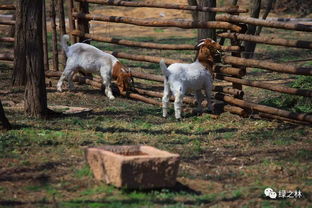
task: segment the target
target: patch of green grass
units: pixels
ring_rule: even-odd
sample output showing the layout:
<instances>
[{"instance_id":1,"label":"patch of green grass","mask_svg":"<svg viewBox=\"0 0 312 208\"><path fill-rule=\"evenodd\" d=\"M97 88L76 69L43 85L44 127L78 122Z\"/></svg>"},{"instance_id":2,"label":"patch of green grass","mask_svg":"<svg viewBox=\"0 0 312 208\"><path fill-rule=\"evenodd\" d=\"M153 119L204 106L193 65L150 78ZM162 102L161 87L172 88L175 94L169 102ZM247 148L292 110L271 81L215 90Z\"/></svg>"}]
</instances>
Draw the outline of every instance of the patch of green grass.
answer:
<instances>
[{"instance_id":1,"label":"patch of green grass","mask_svg":"<svg viewBox=\"0 0 312 208\"><path fill-rule=\"evenodd\" d=\"M278 108L296 112L312 112L312 99L308 97L306 97L291 95L286 94L280 96L267 99L259 103L266 105ZM297 76L296 80L292 83L289 86L294 88L312 90L312 77L308 76Z\"/></svg>"},{"instance_id":2,"label":"patch of green grass","mask_svg":"<svg viewBox=\"0 0 312 208\"><path fill-rule=\"evenodd\" d=\"M309 161L307 160L312 160L312 152L311 150L301 149L303 150L298 150L296 154L296 158L300 160L304 160Z\"/></svg>"},{"instance_id":3,"label":"patch of green grass","mask_svg":"<svg viewBox=\"0 0 312 208\"><path fill-rule=\"evenodd\" d=\"M89 166L88 165L84 165L82 168L75 170L74 174L75 176L76 177L81 179L85 177L87 177L91 178L93 175L91 170Z\"/></svg>"},{"instance_id":4,"label":"patch of green grass","mask_svg":"<svg viewBox=\"0 0 312 208\"><path fill-rule=\"evenodd\" d=\"M115 188L113 186L105 185L98 185L100 186L96 186L92 188L86 189L80 192L81 195L85 196L89 196L99 194L111 194L114 190Z\"/></svg>"},{"instance_id":5,"label":"patch of green grass","mask_svg":"<svg viewBox=\"0 0 312 208\"><path fill-rule=\"evenodd\" d=\"M160 33L164 32L164 29L160 28L155 28L154 31L158 33Z\"/></svg>"}]
</instances>

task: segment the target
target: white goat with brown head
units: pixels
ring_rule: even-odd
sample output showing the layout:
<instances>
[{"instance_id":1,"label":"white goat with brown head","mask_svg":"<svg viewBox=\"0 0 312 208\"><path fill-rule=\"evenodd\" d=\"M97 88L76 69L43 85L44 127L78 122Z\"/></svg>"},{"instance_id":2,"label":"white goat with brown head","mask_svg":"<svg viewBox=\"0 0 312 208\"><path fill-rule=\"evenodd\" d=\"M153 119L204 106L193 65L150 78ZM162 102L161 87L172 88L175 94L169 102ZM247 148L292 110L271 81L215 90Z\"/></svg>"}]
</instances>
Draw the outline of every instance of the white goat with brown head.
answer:
<instances>
[{"instance_id":1,"label":"white goat with brown head","mask_svg":"<svg viewBox=\"0 0 312 208\"><path fill-rule=\"evenodd\" d=\"M191 91L195 91L195 97L198 104L198 111L202 113L202 108L201 104L202 100L202 90L204 90L208 104L208 110L212 111L211 97L212 85L213 80L212 77L212 73L214 61L214 57L216 53L220 53L221 46L216 42L210 39L202 39L197 45L198 51L196 61L190 64L180 63L176 63L172 64L167 68L163 59L160 62L160 66L165 76L164 81L164 94L162 99L163 109L163 117L167 116L168 107L170 95L170 92L172 92L175 98L174 104L175 116L176 120L181 118L181 111L182 101L184 96L186 92Z\"/></svg>"},{"instance_id":2,"label":"white goat with brown head","mask_svg":"<svg viewBox=\"0 0 312 208\"><path fill-rule=\"evenodd\" d=\"M91 45L83 43L77 43L70 46L67 45L68 35L64 35L62 39L62 47L65 52L68 59L66 65L65 69L60 78L57 85L57 90L62 92L62 85L65 78L68 80L69 88L72 91L74 87L72 80L73 75L80 70L90 73L96 73L101 75L102 80L105 87L105 93L107 97L111 100L115 98L112 93L111 86L111 80L114 79L116 80L119 91L127 91L133 82L130 70L120 63L118 59L112 55L104 52Z\"/></svg>"}]
</instances>

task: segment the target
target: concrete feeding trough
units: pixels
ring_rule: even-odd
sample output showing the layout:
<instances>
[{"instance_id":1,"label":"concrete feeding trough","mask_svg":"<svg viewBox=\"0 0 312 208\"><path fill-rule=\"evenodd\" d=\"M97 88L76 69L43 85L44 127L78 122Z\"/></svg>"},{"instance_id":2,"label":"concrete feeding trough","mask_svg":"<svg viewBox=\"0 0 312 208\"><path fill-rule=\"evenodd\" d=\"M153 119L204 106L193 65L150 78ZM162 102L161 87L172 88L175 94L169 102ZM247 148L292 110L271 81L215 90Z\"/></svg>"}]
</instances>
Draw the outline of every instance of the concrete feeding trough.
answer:
<instances>
[{"instance_id":1,"label":"concrete feeding trough","mask_svg":"<svg viewBox=\"0 0 312 208\"><path fill-rule=\"evenodd\" d=\"M96 179L106 182L107 184L111 184L117 187L122 187L132 189L145 189L171 187L175 185L179 162L179 155L160 150L151 146L141 145L132 145L130 146L108 146L88 148L86 150L86 159L90 166Z\"/></svg>"}]
</instances>

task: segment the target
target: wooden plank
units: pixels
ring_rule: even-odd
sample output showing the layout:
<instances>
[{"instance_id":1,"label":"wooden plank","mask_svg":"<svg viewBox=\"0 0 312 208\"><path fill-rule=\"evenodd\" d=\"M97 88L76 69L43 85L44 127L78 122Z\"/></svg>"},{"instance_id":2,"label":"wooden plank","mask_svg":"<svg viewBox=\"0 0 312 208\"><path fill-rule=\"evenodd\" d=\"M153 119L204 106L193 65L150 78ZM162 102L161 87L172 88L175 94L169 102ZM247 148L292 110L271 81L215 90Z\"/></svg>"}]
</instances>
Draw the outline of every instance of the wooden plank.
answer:
<instances>
[{"instance_id":1,"label":"wooden plank","mask_svg":"<svg viewBox=\"0 0 312 208\"><path fill-rule=\"evenodd\" d=\"M224 80L229 82L241 84L243 85L255 87L269 90L277 92L295 95L303 96L308 97L312 97L312 90L308 90L302 89L292 88L285 86L274 84L265 83L262 81L255 81L242 79L231 77L229 77L217 74L216 77L217 79Z\"/></svg>"},{"instance_id":2,"label":"wooden plank","mask_svg":"<svg viewBox=\"0 0 312 208\"><path fill-rule=\"evenodd\" d=\"M153 27L175 27L187 29L202 28L226 29L233 31L238 32L242 29L238 26L227 22L218 21L206 22L197 22L186 20L179 20L181 21L173 20L165 20L153 19L155 20L147 19L143 19L127 17L117 16L110 16L90 14L80 13L74 12L73 15L75 18L88 20L109 22L122 23L133 24L133 25Z\"/></svg>"},{"instance_id":3,"label":"wooden plank","mask_svg":"<svg viewBox=\"0 0 312 208\"><path fill-rule=\"evenodd\" d=\"M249 67L253 67L266 69L272 71L284 73L300 75L312 75L312 68L309 68L299 67L287 64L283 64L266 61L253 59L249 59L241 58L230 56L224 56L223 58L223 62L227 64L232 64Z\"/></svg>"},{"instance_id":4,"label":"wooden plank","mask_svg":"<svg viewBox=\"0 0 312 208\"><path fill-rule=\"evenodd\" d=\"M121 6L130 7L139 7L160 8L171 9L186 10L193 11L214 12L224 12L247 13L249 9L241 9L237 7L218 7L220 8L214 7L206 7L196 6L182 5L163 3L158 3L150 1L140 2L142 1L132 1L112 0L77 0L75 1L81 2L85 2L98 4L107 5Z\"/></svg>"},{"instance_id":5,"label":"wooden plank","mask_svg":"<svg viewBox=\"0 0 312 208\"><path fill-rule=\"evenodd\" d=\"M75 30L71 32L71 34L76 36L83 37L97 41L115 44L120 45L130 46L137 47L154 49L169 50L196 50L195 46L188 44L160 44L148 42L139 42L121 39L92 34L87 33L85 34L78 30ZM222 46L222 50L225 51L240 51L241 49L240 47L224 46Z\"/></svg>"},{"instance_id":6,"label":"wooden plank","mask_svg":"<svg viewBox=\"0 0 312 208\"><path fill-rule=\"evenodd\" d=\"M255 18L232 15L222 14L224 15L217 15L216 18L217 21L234 22L239 23L243 23L248 24L261 26L274 28L281 29L291 30L302 31L311 32L312 30L312 26L304 25L302 24L286 23L275 21L263 20Z\"/></svg>"},{"instance_id":7,"label":"wooden plank","mask_svg":"<svg viewBox=\"0 0 312 208\"><path fill-rule=\"evenodd\" d=\"M239 107L251 109L251 110L270 114L279 116L287 118L301 121L305 121L311 123L312 123L312 115L311 115L304 113L296 113L283 110L276 108L249 102L225 95L221 93L217 93L215 96L216 99L224 101L231 104L239 106Z\"/></svg>"},{"instance_id":8,"label":"wooden plank","mask_svg":"<svg viewBox=\"0 0 312 208\"><path fill-rule=\"evenodd\" d=\"M16 6L14 5L0 5L0 10L15 10L16 8Z\"/></svg>"},{"instance_id":9,"label":"wooden plank","mask_svg":"<svg viewBox=\"0 0 312 208\"><path fill-rule=\"evenodd\" d=\"M294 40L289 40L280 38L264 36L257 36L244 34L234 33L218 33L217 36L225 38L235 39L253 42L266 44L273 45L277 45L282 46L299 48L312 49L312 41Z\"/></svg>"},{"instance_id":10,"label":"wooden plank","mask_svg":"<svg viewBox=\"0 0 312 208\"><path fill-rule=\"evenodd\" d=\"M6 54L8 53L4 54L0 54L0 60L9 61L13 61L14 60L14 56L11 54Z\"/></svg>"}]
</instances>

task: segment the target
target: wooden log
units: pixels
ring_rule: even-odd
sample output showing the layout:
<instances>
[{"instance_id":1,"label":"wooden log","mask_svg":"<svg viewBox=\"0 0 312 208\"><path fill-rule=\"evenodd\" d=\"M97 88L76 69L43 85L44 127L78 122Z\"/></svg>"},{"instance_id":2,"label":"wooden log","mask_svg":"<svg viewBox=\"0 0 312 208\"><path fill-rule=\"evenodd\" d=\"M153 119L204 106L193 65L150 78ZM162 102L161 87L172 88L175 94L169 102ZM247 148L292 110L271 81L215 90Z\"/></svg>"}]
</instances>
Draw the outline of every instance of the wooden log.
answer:
<instances>
[{"instance_id":1,"label":"wooden log","mask_svg":"<svg viewBox=\"0 0 312 208\"><path fill-rule=\"evenodd\" d=\"M59 21L59 27L60 41L65 33L66 34L65 16L64 9L64 0L57 0L57 14ZM61 52L60 60L61 66L62 71L65 67L65 66L67 58L65 53L63 49Z\"/></svg>"},{"instance_id":2,"label":"wooden log","mask_svg":"<svg viewBox=\"0 0 312 208\"><path fill-rule=\"evenodd\" d=\"M166 64L180 63L183 61L179 60L169 59L160 57L150 56L142 55L138 55L130 54L122 52L117 52L107 51L105 52L109 53L118 58L122 58L131 60L140 61L155 63L159 63L161 59L164 59Z\"/></svg>"},{"instance_id":3,"label":"wooden log","mask_svg":"<svg viewBox=\"0 0 312 208\"><path fill-rule=\"evenodd\" d=\"M0 18L0 25L15 25L16 21L12 20L4 19Z\"/></svg>"},{"instance_id":4,"label":"wooden log","mask_svg":"<svg viewBox=\"0 0 312 208\"><path fill-rule=\"evenodd\" d=\"M148 42L139 42L121 39L108 37L97 35L87 33L85 34L78 30L75 30L70 33L73 35L90 39L97 41L115 44L120 45L137 47L144 48L156 49L167 50L196 50L195 46L188 44L160 44ZM222 46L222 50L225 51L240 51L241 49L240 47Z\"/></svg>"},{"instance_id":5,"label":"wooden log","mask_svg":"<svg viewBox=\"0 0 312 208\"><path fill-rule=\"evenodd\" d=\"M223 107L223 111L228 112L239 115L240 116L244 117L244 118L248 116L248 115L245 109L235 106L229 105L224 105Z\"/></svg>"},{"instance_id":6,"label":"wooden log","mask_svg":"<svg viewBox=\"0 0 312 208\"><path fill-rule=\"evenodd\" d=\"M305 125L311 125L311 123L302 121L295 120L279 116L266 113L259 113L259 115L261 118L272 119L280 120L292 123L295 123Z\"/></svg>"},{"instance_id":7,"label":"wooden log","mask_svg":"<svg viewBox=\"0 0 312 208\"><path fill-rule=\"evenodd\" d=\"M227 22L216 21L208 22L195 22L187 20L175 21L177 20L162 20L156 19L152 20L148 19L143 19L127 17L117 16L110 16L100 15L90 14L80 13L74 12L73 15L75 18L88 20L109 22L121 23L125 23L130 24L141 26L158 27L175 27L188 29L201 28L225 29L227 29L232 31L239 32L242 28L238 26Z\"/></svg>"},{"instance_id":8,"label":"wooden log","mask_svg":"<svg viewBox=\"0 0 312 208\"><path fill-rule=\"evenodd\" d=\"M0 37L0 42L13 42L14 44L14 40L15 41L13 37Z\"/></svg>"},{"instance_id":9,"label":"wooden log","mask_svg":"<svg viewBox=\"0 0 312 208\"><path fill-rule=\"evenodd\" d=\"M67 0L67 6L68 12L67 10L68 15L69 25L69 29L70 31L74 31L76 29L75 22L74 18L73 18L72 14L74 10L74 5L73 0ZM77 42L75 37L72 35L70 35L70 39L72 43L76 43Z\"/></svg>"},{"instance_id":10,"label":"wooden log","mask_svg":"<svg viewBox=\"0 0 312 208\"><path fill-rule=\"evenodd\" d=\"M251 109L252 111L256 111L266 113L283 117L296 120L309 122L312 123L312 115L311 115L304 113L296 113L283 110L276 108L258 104L253 103L242 100L229 96L225 95L221 93L217 93L215 96L216 99L224 101L231 104L239 106L239 107Z\"/></svg>"},{"instance_id":11,"label":"wooden log","mask_svg":"<svg viewBox=\"0 0 312 208\"><path fill-rule=\"evenodd\" d=\"M229 75L242 77L245 76L246 72L246 70L244 69L232 67L216 66L214 72L218 74L218 73L223 74Z\"/></svg>"},{"instance_id":12,"label":"wooden log","mask_svg":"<svg viewBox=\"0 0 312 208\"><path fill-rule=\"evenodd\" d=\"M164 80L163 76L159 75L150 74L141 72L131 71L132 76L138 78L142 79L155 81L163 83L164 81Z\"/></svg>"},{"instance_id":13,"label":"wooden log","mask_svg":"<svg viewBox=\"0 0 312 208\"><path fill-rule=\"evenodd\" d=\"M298 67L287 64L283 64L265 61L261 60L249 59L235 57L229 56L224 56L223 58L223 62L227 64L234 64L242 66L253 67L266 69L272 71L284 73L302 75L312 75L312 68L310 68Z\"/></svg>"},{"instance_id":14,"label":"wooden log","mask_svg":"<svg viewBox=\"0 0 312 208\"><path fill-rule=\"evenodd\" d=\"M50 5L50 11L51 9L50 16L51 20L52 36L52 42L53 60L52 58L53 64L53 70L57 71L59 70L58 53L58 44L57 39L56 22L56 15L55 6L56 8L55 0L51 0Z\"/></svg>"},{"instance_id":15,"label":"wooden log","mask_svg":"<svg viewBox=\"0 0 312 208\"><path fill-rule=\"evenodd\" d=\"M129 97L133 99L139 100L143 102L159 106L162 106L162 103L154 99L145 97L141 95L135 93L131 93L133 92L127 94L126 92L120 92L121 95L127 97Z\"/></svg>"},{"instance_id":16,"label":"wooden log","mask_svg":"<svg viewBox=\"0 0 312 208\"><path fill-rule=\"evenodd\" d=\"M248 24L261 26L274 28L281 29L291 30L302 31L311 32L312 30L312 26L304 25L302 24L286 23L275 21L263 20L255 18L245 17L240 16L223 14L224 15L217 15L216 18L217 21L234 22L239 23L243 23Z\"/></svg>"},{"instance_id":17,"label":"wooden log","mask_svg":"<svg viewBox=\"0 0 312 208\"><path fill-rule=\"evenodd\" d=\"M78 17L77 24L78 30L82 32L83 34L88 33L89 33L89 20L85 18L82 18ZM89 6L87 2L80 2L79 5L78 9L79 13L88 15L89 11ZM89 44L91 42L84 37L79 37L79 42L84 42Z\"/></svg>"},{"instance_id":18,"label":"wooden log","mask_svg":"<svg viewBox=\"0 0 312 208\"><path fill-rule=\"evenodd\" d=\"M112 0L77 0L75 1L81 2L85 2L99 4L119 6L132 7L139 7L160 8L171 9L186 10L193 11L214 12L231 12L242 13L246 13L249 11L246 9L241 9L237 7L222 7L218 8L212 7L206 7L196 6L182 5L162 3L157 3L150 1L145 2L133 1Z\"/></svg>"},{"instance_id":19,"label":"wooden log","mask_svg":"<svg viewBox=\"0 0 312 208\"><path fill-rule=\"evenodd\" d=\"M229 77L217 74L216 77L217 79L224 80L229 82L241 84L243 85L255 87L269 90L277 92L295 95L303 96L308 97L312 97L312 90L308 90L302 89L292 88L280 85L275 84L271 84L265 83L262 81L257 81L247 80L231 77Z\"/></svg>"},{"instance_id":20,"label":"wooden log","mask_svg":"<svg viewBox=\"0 0 312 208\"><path fill-rule=\"evenodd\" d=\"M234 33L219 33L221 34L216 34L220 37L226 38L235 39L253 42L266 44L273 45L277 45L282 46L299 48L312 49L312 41L294 40L289 40L280 38L272 37L257 36L244 34Z\"/></svg>"},{"instance_id":21,"label":"wooden log","mask_svg":"<svg viewBox=\"0 0 312 208\"><path fill-rule=\"evenodd\" d=\"M0 60L9 61L14 61L14 56L11 54L6 54L8 53L4 54L0 54Z\"/></svg>"},{"instance_id":22,"label":"wooden log","mask_svg":"<svg viewBox=\"0 0 312 208\"><path fill-rule=\"evenodd\" d=\"M15 10L16 8L16 6L14 5L0 5L0 10Z\"/></svg>"},{"instance_id":23,"label":"wooden log","mask_svg":"<svg viewBox=\"0 0 312 208\"><path fill-rule=\"evenodd\" d=\"M47 1L43 0L42 5L43 9L42 7L42 37L43 49L43 53L44 67L45 71L48 71L49 69L49 65L48 48L48 43L47 30L46 11L46 2Z\"/></svg>"}]
</instances>

